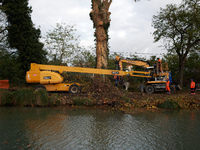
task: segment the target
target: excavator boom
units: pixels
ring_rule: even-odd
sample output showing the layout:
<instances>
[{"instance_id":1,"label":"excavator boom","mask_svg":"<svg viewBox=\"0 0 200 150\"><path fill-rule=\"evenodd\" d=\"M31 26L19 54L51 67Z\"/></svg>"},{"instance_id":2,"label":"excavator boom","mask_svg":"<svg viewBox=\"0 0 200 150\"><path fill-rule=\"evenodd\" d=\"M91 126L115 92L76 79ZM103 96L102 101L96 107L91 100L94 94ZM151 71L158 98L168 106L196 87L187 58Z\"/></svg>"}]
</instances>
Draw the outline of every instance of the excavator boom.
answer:
<instances>
[{"instance_id":1,"label":"excavator boom","mask_svg":"<svg viewBox=\"0 0 200 150\"><path fill-rule=\"evenodd\" d=\"M115 59L116 62L115 63L120 66L116 68L119 68L122 72L123 68L123 63L125 63L129 65L132 65L139 66L146 69L149 67L150 67L149 62L141 60L133 60L128 58L126 59L121 59L119 56L118 54Z\"/></svg>"},{"instance_id":2,"label":"excavator boom","mask_svg":"<svg viewBox=\"0 0 200 150\"><path fill-rule=\"evenodd\" d=\"M147 61L137 60L128 60L122 59L121 61L122 63L126 63L132 65L140 66L144 68L148 68L150 66L148 62Z\"/></svg>"}]
</instances>

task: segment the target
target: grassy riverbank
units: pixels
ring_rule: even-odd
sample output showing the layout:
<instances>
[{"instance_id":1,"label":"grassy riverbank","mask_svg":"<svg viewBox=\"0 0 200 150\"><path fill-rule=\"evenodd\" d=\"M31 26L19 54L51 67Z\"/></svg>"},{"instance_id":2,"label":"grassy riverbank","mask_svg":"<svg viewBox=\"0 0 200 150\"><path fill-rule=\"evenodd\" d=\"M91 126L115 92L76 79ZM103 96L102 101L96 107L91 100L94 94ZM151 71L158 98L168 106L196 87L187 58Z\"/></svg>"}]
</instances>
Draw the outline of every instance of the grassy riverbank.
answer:
<instances>
[{"instance_id":1,"label":"grassy riverbank","mask_svg":"<svg viewBox=\"0 0 200 150\"><path fill-rule=\"evenodd\" d=\"M16 106L29 107L27 106L36 107L61 106L83 107L87 106L88 107L108 107L113 110L122 110L124 111L137 108L152 109L164 108L171 109L200 109L200 95L196 94L195 96L191 96L189 92L185 92L177 93L170 95L166 95L165 93L161 93L149 94L137 92L131 92L123 91L115 89L117 91L111 92L101 92L97 93L93 92L81 93L75 95L68 93L64 92L58 93L50 93L45 91L41 91L37 92L31 89L19 89L21 90L12 91L4 90L0 90L0 106Z\"/></svg>"}]
</instances>

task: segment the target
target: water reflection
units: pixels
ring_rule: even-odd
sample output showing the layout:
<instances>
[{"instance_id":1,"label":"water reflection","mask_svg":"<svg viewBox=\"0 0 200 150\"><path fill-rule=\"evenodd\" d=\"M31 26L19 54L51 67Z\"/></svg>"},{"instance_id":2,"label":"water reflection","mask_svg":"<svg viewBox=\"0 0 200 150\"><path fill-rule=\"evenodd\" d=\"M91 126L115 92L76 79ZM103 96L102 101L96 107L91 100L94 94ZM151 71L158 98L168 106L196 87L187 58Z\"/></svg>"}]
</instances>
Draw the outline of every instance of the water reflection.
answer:
<instances>
[{"instance_id":1,"label":"water reflection","mask_svg":"<svg viewBox=\"0 0 200 150\"><path fill-rule=\"evenodd\" d=\"M177 111L168 111L160 113L145 112L132 115L119 112L114 112L99 110L88 110L82 109L76 110L49 108L0 108L0 149L17 149L21 148L28 149L101 149L176 149L198 149L200 145L198 141L200 137L200 111L185 110Z\"/></svg>"}]
</instances>

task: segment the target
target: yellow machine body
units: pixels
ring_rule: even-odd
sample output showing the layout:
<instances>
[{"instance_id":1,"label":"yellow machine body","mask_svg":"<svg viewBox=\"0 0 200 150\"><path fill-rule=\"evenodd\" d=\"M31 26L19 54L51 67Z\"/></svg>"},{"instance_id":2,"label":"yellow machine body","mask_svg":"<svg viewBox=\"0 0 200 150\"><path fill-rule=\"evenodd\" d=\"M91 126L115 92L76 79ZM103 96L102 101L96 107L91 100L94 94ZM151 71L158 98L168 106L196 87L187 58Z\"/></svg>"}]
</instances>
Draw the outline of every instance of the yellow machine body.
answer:
<instances>
[{"instance_id":1,"label":"yellow machine body","mask_svg":"<svg viewBox=\"0 0 200 150\"><path fill-rule=\"evenodd\" d=\"M28 83L33 83L48 84L60 83L63 82L63 77L59 74L54 72L48 71L28 71L26 77L27 84Z\"/></svg>"},{"instance_id":2,"label":"yellow machine body","mask_svg":"<svg viewBox=\"0 0 200 150\"><path fill-rule=\"evenodd\" d=\"M59 83L57 84L46 84L44 85L47 91L69 91L70 86L73 85L75 83L72 83L71 84L69 83ZM82 86L78 83L76 83L75 84L76 84L80 86Z\"/></svg>"},{"instance_id":3,"label":"yellow machine body","mask_svg":"<svg viewBox=\"0 0 200 150\"><path fill-rule=\"evenodd\" d=\"M26 74L26 82L29 83L40 83L40 71L27 71Z\"/></svg>"}]
</instances>

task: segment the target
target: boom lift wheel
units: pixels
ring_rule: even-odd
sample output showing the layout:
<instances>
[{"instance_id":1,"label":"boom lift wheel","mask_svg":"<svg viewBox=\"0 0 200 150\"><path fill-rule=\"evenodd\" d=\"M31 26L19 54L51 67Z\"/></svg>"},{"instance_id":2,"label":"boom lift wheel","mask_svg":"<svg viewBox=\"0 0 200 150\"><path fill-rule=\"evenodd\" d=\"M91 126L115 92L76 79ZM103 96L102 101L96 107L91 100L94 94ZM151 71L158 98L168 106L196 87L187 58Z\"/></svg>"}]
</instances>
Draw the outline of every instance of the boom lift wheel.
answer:
<instances>
[{"instance_id":1,"label":"boom lift wheel","mask_svg":"<svg viewBox=\"0 0 200 150\"><path fill-rule=\"evenodd\" d=\"M153 94L155 90L153 86L151 85L146 85L145 88L146 93L152 94L152 92Z\"/></svg>"},{"instance_id":2,"label":"boom lift wheel","mask_svg":"<svg viewBox=\"0 0 200 150\"><path fill-rule=\"evenodd\" d=\"M72 84L69 88L69 92L73 94L76 94L81 90L79 85L75 84Z\"/></svg>"},{"instance_id":3,"label":"boom lift wheel","mask_svg":"<svg viewBox=\"0 0 200 150\"><path fill-rule=\"evenodd\" d=\"M45 90L46 92L46 89L44 85L37 85L35 89L35 91Z\"/></svg>"}]
</instances>

